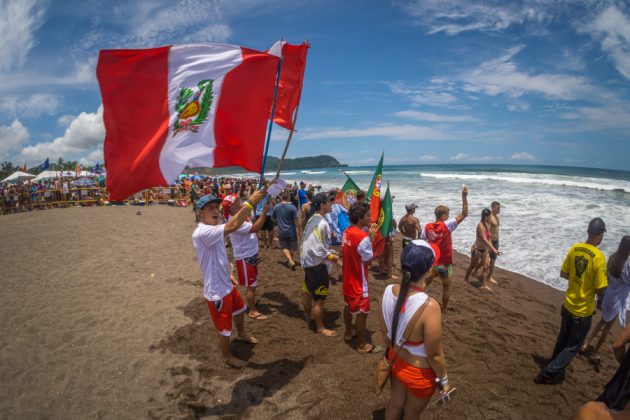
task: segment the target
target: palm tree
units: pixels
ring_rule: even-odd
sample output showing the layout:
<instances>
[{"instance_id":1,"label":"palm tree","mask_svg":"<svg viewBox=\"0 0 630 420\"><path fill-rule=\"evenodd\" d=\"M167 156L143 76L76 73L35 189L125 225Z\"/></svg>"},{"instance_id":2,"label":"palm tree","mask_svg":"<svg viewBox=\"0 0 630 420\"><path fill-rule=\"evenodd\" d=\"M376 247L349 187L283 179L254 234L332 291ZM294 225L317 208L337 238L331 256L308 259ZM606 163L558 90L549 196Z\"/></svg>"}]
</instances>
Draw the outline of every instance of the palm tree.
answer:
<instances>
[{"instance_id":1,"label":"palm tree","mask_svg":"<svg viewBox=\"0 0 630 420\"><path fill-rule=\"evenodd\" d=\"M3 179L14 172L19 169L19 168L15 166L10 162L6 161L1 164L0 165L0 179Z\"/></svg>"}]
</instances>

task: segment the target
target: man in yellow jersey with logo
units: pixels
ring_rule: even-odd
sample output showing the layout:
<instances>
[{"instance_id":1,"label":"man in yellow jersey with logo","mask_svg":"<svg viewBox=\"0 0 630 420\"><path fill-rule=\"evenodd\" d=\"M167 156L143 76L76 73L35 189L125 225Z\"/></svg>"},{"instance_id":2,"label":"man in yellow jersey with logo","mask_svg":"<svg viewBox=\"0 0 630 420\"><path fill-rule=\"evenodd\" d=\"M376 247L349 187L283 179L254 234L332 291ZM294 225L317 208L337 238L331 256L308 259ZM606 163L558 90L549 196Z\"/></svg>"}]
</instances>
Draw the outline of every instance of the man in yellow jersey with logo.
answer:
<instances>
[{"instance_id":1,"label":"man in yellow jersey with logo","mask_svg":"<svg viewBox=\"0 0 630 420\"><path fill-rule=\"evenodd\" d=\"M586 242L574 244L569 251L562 266L560 276L568 280L568 285L563 306L561 312L562 319L561 328L550 361L546 367L541 370L535 379L535 383L544 384L555 383L557 379L561 377L565 369L577 354L590 329L592 316L595 311L595 294L600 300L607 285L606 262L605 256L597 247L601 242L606 231L604 221L600 218L595 218L590 221L588 228L588 238Z\"/></svg>"}]
</instances>

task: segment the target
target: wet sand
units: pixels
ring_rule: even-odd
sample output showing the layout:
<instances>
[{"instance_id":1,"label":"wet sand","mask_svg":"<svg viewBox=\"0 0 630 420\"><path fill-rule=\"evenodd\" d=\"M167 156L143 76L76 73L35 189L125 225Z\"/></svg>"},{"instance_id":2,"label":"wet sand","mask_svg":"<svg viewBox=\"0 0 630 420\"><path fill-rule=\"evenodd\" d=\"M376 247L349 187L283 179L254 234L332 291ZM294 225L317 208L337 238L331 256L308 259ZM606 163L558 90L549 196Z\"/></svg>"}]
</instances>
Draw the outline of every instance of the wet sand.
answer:
<instances>
[{"instance_id":1,"label":"wet sand","mask_svg":"<svg viewBox=\"0 0 630 420\"><path fill-rule=\"evenodd\" d=\"M216 350L217 339L202 294L202 279L191 242L195 219L190 209L156 206L147 208L127 207L58 209L0 217L1 286L0 313L0 418L185 418L208 417L235 418L382 418L389 395L388 387L380 398L371 392L371 373L380 355L361 355L343 341L341 284L332 287L327 303L326 324L340 333L336 338L320 337L308 329L299 306L303 271L286 269L280 250L261 250L259 309L271 317L266 321L246 320L246 326L260 341L259 345L233 344L235 354L250 364L239 371L223 366ZM453 293L444 322L444 345L451 384L457 388L454 399L446 408L431 403L422 418L544 419L569 417L583 403L598 396L616 368L608 339L602 352L602 367L597 371L584 357L575 358L563 383L549 387L532 383L543 359L551 353L559 327L563 293L518 274L497 268L495 275L500 284L492 294L464 284L463 277L469 258L456 254ZM372 314L368 319L368 330L377 332L376 300L389 281L370 274ZM438 281L429 287L429 294L440 300L442 287ZM395 260L399 259L400 241L395 241ZM380 334L374 334L373 341L381 345Z\"/></svg>"}]
</instances>

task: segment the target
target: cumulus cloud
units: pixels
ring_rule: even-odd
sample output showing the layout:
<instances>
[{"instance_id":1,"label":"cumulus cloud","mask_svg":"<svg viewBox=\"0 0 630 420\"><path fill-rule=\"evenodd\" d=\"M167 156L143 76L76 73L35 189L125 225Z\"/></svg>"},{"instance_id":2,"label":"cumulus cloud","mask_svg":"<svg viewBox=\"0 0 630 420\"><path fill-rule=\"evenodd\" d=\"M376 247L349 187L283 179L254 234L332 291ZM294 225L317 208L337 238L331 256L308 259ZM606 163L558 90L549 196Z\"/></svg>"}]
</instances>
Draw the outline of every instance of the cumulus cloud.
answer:
<instances>
[{"instance_id":1,"label":"cumulus cloud","mask_svg":"<svg viewBox=\"0 0 630 420\"><path fill-rule=\"evenodd\" d=\"M39 5L37 0L8 0L0 2L0 73L23 66L31 49L35 46L35 39L34 35L43 22L44 16L44 9Z\"/></svg>"},{"instance_id":2,"label":"cumulus cloud","mask_svg":"<svg viewBox=\"0 0 630 420\"><path fill-rule=\"evenodd\" d=\"M529 161L535 161L536 157L533 155L529 153L525 152L519 152L513 154L510 159L514 160Z\"/></svg>"},{"instance_id":3,"label":"cumulus cloud","mask_svg":"<svg viewBox=\"0 0 630 420\"><path fill-rule=\"evenodd\" d=\"M60 108L60 101L58 96L50 94L34 94L29 96L3 96L0 100L0 113L7 115L13 118L36 117L42 115L53 115Z\"/></svg>"},{"instance_id":4,"label":"cumulus cloud","mask_svg":"<svg viewBox=\"0 0 630 420\"><path fill-rule=\"evenodd\" d=\"M70 123L63 136L56 138L50 142L42 142L25 147L20 154L20 158L31 163L38 162L49 157L53 159L58 157L62 157L67 160L79 160L83 158L87 159L95 150L101 148L105 137L105 131L103 121L103 108L101 104L96 113L81 113Z\"/></svg>"},{"instance_id":5,"label":"cumulus cloud","mask_svg":"<svg viewBox=\"0 0 630 420\"><path fill-rule=\"evenodd\" d=\"M15 119L9 126L0 126L0 161L11 161L14 153L15 153L29 140L30 136L28 129L24 126L23 126L19 120Z\"/></svg>"},{"instance_id":6,"label":"cumulus cloud","mask_svg":"<svg viewBox=\"0 0 630 420\"><path fill-rule=\"evenodd\" d=\"M422 162L429 162L438 160L439 159L435 156L431 155L422 155L419 160Z\"/></svg>"}]
</instances>

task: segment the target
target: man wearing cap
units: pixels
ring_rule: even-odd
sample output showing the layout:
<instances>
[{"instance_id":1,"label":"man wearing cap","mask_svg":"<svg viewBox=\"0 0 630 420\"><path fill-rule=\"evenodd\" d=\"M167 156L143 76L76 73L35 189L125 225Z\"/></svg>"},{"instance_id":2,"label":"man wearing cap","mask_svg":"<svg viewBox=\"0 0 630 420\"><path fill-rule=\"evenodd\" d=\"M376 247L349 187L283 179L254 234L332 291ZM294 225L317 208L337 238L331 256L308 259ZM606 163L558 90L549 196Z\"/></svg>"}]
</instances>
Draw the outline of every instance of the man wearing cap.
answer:
<instances>
[{"instance_id":1,"label":"man wearing cap","mask_svg":"<svg viewBox=\"0 0 630 420\"><path fill-rule=\"evenodd\" d=\"M234 232L230 233L230 237L237 273L239 284L246 287L246 302L249 310L248 315L251 319L266 320L268 317L257 310L255 304L255 294L258 283L258 241L257 234L263 227L265 223L265 217L271 202L267 200L262 209L263 216L258 218L253 224L248 219ZM233 217L245 206L240 198L233 195L226 197L223 201L223 205L227 207L230 217Z\"/></svg>"},{"instance_id":2,"label":"man wearing cap","mask_svg":"<svg viewBox=\"0 0 630 420\"><path fill-rule=\"evenodd\" d=\"M336 332L324 327L323 319L324 303L328 294L330 270L333 262L339 263L339 256L329 248L330 238L330 228L324 216L331 211L335 196L324 193L317 193L311 203L316 212L309 220L304 230L304 234L302 239L300 256L302 266L305 272L305 278L303 286L303 305L307 321L314 320L317 333L327 336L335 336Z\"/></svg>"},{"instance_id":3,"label":"man wearing cap","mask_svg":"<svg viewBox=\"0 0 630 420\"><path fill-rule=\"evenodd\" d=\"M204 296L207 302L210 314L219 336L219 349L226 364L236 368L243 367L246 363L233 357L229 349L233 317L237 330L237 340L255 344L258 340L245 332L243 314L247 309L238 291L231 282L231 272L224 241L226 236L238 230L245 221L253 207L266 195L266 188L253 193L243 207L225 224L220 224L220 206L223 200L212 195L204 195L199 199L197 204L201 221L191 236L196 252L198 261L204 277Z\"/></svg>"},{"instance_id":4,"label":"man wearing cap","mask_svg":"<svg viewBox=\"0 0 630 420\"><path fill-rule=\"evenodd\" d=\"M421 230L420 223L419 219L414 216L416 207L418 207L414 201L405 205L406 210L407 214L401 218L399 222L398 227L400 231L403 235L402 246L403 249L412 241L419 238Z\"/></svg>"},{"instance_id":5,"label":"man wearing cap","mask_svg":"<svg viewBox=\"0 0 630 420\"><path fill-rule=\"evenodd\" d=\"M535 379L536 384L551 384L563 375L564 371L578 352L590 328L592 316L595 311L595 294L601 299L607 284L606 261L604 254L597 248L601 242L606 231L604 221L600 218L595 218L590 221L587 232L588 236L586 242L574 244L570 249L561 267L560 277L568 280L568 284L563 305L561 311L561 327L556 342L553 353L547 366L541 370Z\"/></svg>"}]
</instances>

